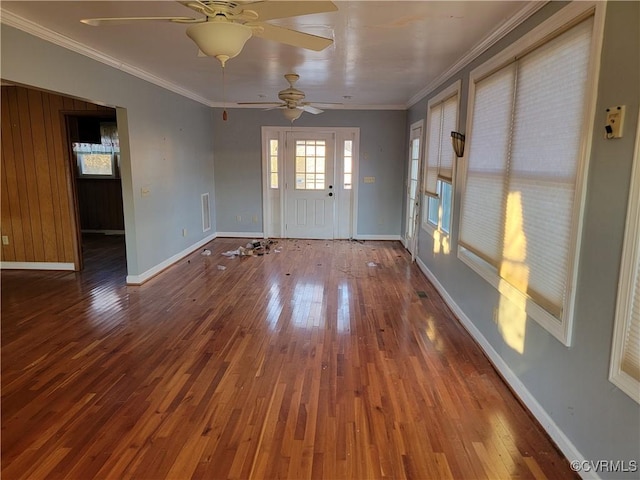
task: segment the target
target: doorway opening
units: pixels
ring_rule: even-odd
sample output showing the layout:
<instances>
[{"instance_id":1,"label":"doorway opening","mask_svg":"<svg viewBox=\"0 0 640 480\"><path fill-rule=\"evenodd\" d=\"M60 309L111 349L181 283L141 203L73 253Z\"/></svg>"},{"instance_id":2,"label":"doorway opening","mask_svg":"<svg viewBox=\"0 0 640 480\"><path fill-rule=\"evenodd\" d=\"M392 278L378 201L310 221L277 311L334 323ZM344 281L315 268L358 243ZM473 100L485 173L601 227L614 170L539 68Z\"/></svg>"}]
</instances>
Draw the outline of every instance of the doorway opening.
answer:
<instances>
[{"instance_id":1,"label":"doorway opening","mask_svg":"<svg viewBox=\"0 0 640 480\"><path fill-rule=\"evenodd\" d=\"M100 258L95 252L102 249L106 252L118 253L112 256L120 262L124 261L126 248L124 238L125 231L122 186L120 174L120 147L115 108L100 107L98 111L65 112L65 121L67 129L67 141L70 158L76 215L79 269L84 268L84 262Z\"/></svg>"}]
</instances>

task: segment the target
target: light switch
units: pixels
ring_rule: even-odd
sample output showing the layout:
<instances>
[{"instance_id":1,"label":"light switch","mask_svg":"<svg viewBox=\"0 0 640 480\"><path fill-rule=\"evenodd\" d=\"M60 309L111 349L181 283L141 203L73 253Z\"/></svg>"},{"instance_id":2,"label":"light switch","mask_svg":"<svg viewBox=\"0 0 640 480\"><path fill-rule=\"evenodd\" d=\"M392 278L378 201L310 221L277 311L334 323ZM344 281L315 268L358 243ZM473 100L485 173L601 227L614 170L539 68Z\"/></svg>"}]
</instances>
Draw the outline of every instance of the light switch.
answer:
<instances>
[{"instance_id":1,"label":"light switch","mask_svg":"<svg viewBox=\"0 0 640 480\"><path fill-rule=\"evenodd\" d=\"M364 179L364 183L367 184L371 184L375 183L375 177L371 176L365 176Z\"/></svg>"},{"instance_id":2,"label":"light switch","mask_svg":"<svg viewBox=\"0 0 640 480\"><path fill-rule=\"evenodd\" d=\"M150 190L149 186L145 186L141 187L141 196L144 197L149 196L150 192Z\"/></svg>"}]
</instances>

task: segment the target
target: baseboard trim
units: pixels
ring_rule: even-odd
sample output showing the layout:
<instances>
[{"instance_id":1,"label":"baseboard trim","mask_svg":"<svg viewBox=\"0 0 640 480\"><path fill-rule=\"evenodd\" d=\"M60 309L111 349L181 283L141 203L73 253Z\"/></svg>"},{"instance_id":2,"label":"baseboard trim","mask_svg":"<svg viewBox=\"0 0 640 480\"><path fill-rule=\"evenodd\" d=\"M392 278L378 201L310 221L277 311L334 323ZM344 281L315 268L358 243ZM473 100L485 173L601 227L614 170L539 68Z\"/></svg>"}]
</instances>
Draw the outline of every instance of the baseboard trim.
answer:
<instances>
[{"instance_id":1,"label":"baseboard trim","mask_svg":"<svg viewBox=\"0 0 640 480\"><path fill-rule=\"evenodd\" d=\"M434 286L445 302L451 309L460 322L481 348L489 360L525 406L541 425L567 459L571 462L575 461L582 462L586 461L585 457L581 454L571 441L558 426L551 417L543 408L480 331L453 299L446 290L420 258L416 258L416 262L421 271ZM581 477L586 480L597 480L601 478L594 472L580 472Z\"/></svg>"},{"instance_id":2,"label":"baseboard trim","mask_svg":"<svg viewBox=\"0 0 640 480\"><path fill-rule=\"evenodd\" d=\"M355 236L354 235L354 239L359 240L365 240L397 241L402 241L402 235L386 235L364 234L359 234Z\"/></svg>"},{"instance_id":3,"label":"baseboard trim","mask_svg":"<svg viewBox=\"0 0 640 480\"><path fill-rule=\"evenodd\" d=\"M126 280L127 285L140 285L152 278L187 256L216 238L215 234L209 235L211 236L206 237L195 244L180 252L150 269L139 275L127 275Z\"/></svg>"},{"instance_id":4,"label":"baseboard trim","mask_svg":"<svg viewBox=\"0 0 640 480\"><path fill-rule=\"evenodd\" d=\"M74 271L75 267L73 263L51 262L3 262L0 263L0 269L13 270L41 270L64 271Z\"/></svg>"},{"instance_id":5,"label":"baseboard trim","mask_svg":"<svg viewBox=\"0 0 640 480\"><path fill-rule=\"evenodd\" d=\"M81 230L81 233L94 234L115 235L125 235L125 230L93 230L90 229L86 230Z\"/></svg>"},{"instance_id":6,"label":"baseboard trim","mask_svg":"<svg viewBox=\"0 0 640 480\"><path fill-rule=\"evenodd\" d=\"M251 238L258 239L265 238L264 232L217 232L215 236L222 238ZM402 235L373 235L365 234L363 235L357 235L353 237L353 239L367 241L365 240L399 241L403 241Z\"/></svg>"},{"instance_id":7,"label":"baseboard trim","mask_svg":"<svg viewBox=\"0 0 640 480\"><path fill-rule=\"evenodd\" d=\"M217 237L226 238L245 238L260 239L265 238L264 232L217 232L216 235Z\"/></svg>"}]
</instances>

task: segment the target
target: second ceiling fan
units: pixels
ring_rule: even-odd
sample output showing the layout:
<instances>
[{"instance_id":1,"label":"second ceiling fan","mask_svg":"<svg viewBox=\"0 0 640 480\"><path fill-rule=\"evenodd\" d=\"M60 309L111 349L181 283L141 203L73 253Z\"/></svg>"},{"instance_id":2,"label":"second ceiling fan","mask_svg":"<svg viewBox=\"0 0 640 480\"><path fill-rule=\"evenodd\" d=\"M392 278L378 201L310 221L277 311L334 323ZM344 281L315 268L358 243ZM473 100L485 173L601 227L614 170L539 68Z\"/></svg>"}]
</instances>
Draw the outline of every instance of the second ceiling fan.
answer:
<instances>
[{"instance_id":1,"label":"second ceiling fan","mask_svg":"<svg viewBox=\"0 0 640 480\"><path fill-rule=\"evenodd\" d=\"M314 106L309 102L305 102L305 93L295 87L295 83L299 80L299 75L294 73L289 73L284 75L285 78L289 84L289 87L279 92L278 97L282 102L238 102L238 105L273 105L266 110L277 109L281 109L285 117L292 122L297 119L305 112L316 114L324 113L322 110ZM330 105L333 103L322 103L326 105Z\"/></svg>"},{"instance_id":2,"label":"second ceiling fan","mask_svg":"<svg viewBox=\"0 0 640 480\"><path fill-rule=\"evenodd\" d=\"M332 12L338 9L332 1L262 1L241 3L229 1L206 0L179 1L183 5L203 15L203 17L109 17L82 19L82 23L93 26L139 21L163 21L177 23L190 24L185 33L198 45L201 55L214 57L218 59L224 67L227 60L236 56L241 52L247 40L253 36L271 40L293 46L317 51L321 51L333 43L332 39L318 36L267 23L270 20L294 17L303 15Z\"/></svg>"}]
</instances>

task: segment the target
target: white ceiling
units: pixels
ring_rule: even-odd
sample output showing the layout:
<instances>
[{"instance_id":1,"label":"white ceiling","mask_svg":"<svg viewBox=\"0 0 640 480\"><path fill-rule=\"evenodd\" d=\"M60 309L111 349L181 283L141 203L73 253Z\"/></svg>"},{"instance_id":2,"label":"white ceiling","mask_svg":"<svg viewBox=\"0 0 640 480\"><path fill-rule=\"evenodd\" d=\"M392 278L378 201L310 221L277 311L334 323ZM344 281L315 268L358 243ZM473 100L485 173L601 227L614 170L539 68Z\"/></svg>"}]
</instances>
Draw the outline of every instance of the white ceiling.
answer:
<instances>
[{"instance_id":1,"label":"white ceiling","mask_svg":"<svg viewBox=\"0 0 640 480\"><path fill-rule=\"evenodd\" d=\"M236 102L277 101L277 92L287 86L283 74L297 72L301 77L296 86L306 92L306 100L315 103L332 102L343 103L343 108L405 108L416 101L454 69L464 64L470 53L486 46L534 11L542 2L514 1L335 1L339 11L271 21L275 24L334 39L333 45L320 52L309 51L258 38L250 38L239 56L228 61L225 71L226 88L223 89L221 65L215 58L197 56L197 47L185 34L185 24L144 22L94 27L79 22L82 18L124 16L193 16L193 11L174 1L1 1L2 22L48 39L146 78L209 105L230 104Z\"/></svg>"}]
</instances>

